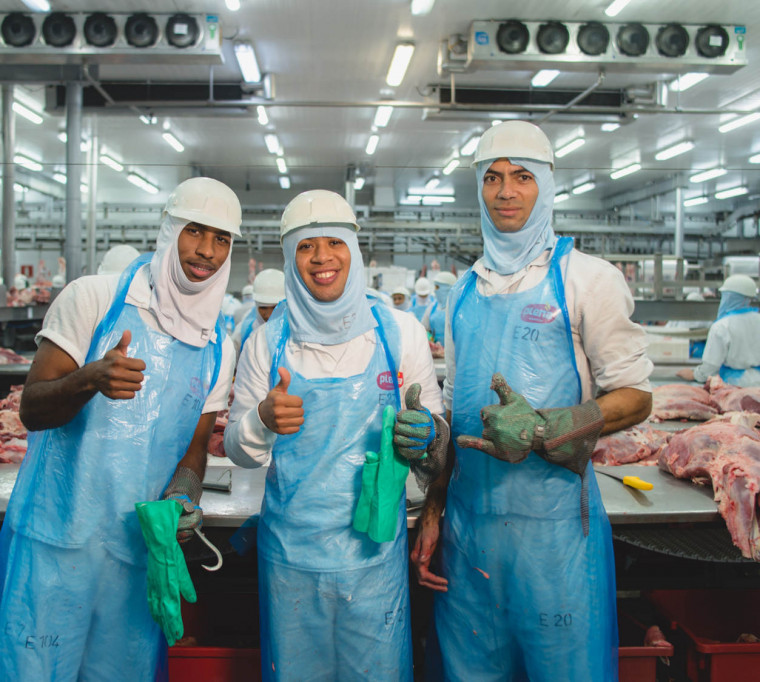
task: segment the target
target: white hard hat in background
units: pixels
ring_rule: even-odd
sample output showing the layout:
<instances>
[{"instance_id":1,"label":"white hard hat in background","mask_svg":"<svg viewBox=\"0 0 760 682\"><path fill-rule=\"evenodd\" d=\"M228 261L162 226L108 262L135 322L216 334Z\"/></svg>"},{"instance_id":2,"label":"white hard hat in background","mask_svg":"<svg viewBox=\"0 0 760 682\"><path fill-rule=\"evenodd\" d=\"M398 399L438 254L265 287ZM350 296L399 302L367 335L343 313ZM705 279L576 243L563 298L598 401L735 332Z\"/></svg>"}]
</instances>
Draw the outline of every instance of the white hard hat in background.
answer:
<instances>
[{"instance_id":1,"label":"white hard hat in background","mask_svg":"<svg viewBox=\"0 0 760 682\"><path fill-rule=\"evenodd\" d=\"M391 295L403 295L408 298L409 298L410 294L407 288L403 286L399 286L392 290Z\"/></svg>"},{"instance_id":2,"label":"white hard hat in background","mask_svg":"<svg viewBox=\"0 0 760 682\"><path fill-rule=\"evenodd\" d=\"M453 285L457 280L457 276L450 272L439 272L434 279L434 283L439 284Z\"/></svg>"},{"instance_id":3,"label":"white hard hat in background","mask_svg":"<svg viewBox=\"0 0 760 682\"><path fill-rule=\"evenodd\" d=\"M139 251L135 248L128 245L122 244L113 247L106 252L97 271L98 275L119 274L133 261L140 255Z\"/></svg>"},{"instance_id":4,"label":"white hard hat in background","mask_svg":"<svg viewBox=\"0 0 760 682\"><path fill-rule=\"evenodd\" d=\"M286 234L301 227L326 225L350 228L358 232L360 228L352 208L342 196L334 192L325 190L310 190L297 195L286 207L282 215L280 230L281 241Z\"/></svg>"},{"instance_id":5,"label":"white hard hat in background","mask_svg":"<svg viewBox=\"0 0 760 682\"><path fill-rule=\"evenodd\" d=\"M172 216L225 231L235 236L241 236L242 211L237 195L226 185L212 178L196 177L187 180L179 184L169 197L163 211Z\"/></svg>"},{"instance_id":6,"label":"white hard hat in background","mask_svg":"<svg viewBox=\"0 0 760 682\"><path fill-rule=\"evenodd\" d=\"M419 277L415 283L414 289L416 294L420 296L426 296L432 293L433 289L432 283L425 277Z\"/></svg>"},{"instance_id":7,"label":"white hard hat in background","mask_svg":"<svg viewBox=\"0 0 760 682\"><path fill-rule=\"evenodd\" d=\"M243 287L241 291L241 295L244 297L251 297L254 291L254 288L252 284L248 284Z\"/></svg>"},{"instance_id":8,"label":"white hard hat in background","mask_svg":"<svg viewBox=\"0 0 760 682\"><path fill-rule=\"evenodd\" d=\"M285 298L285 277L282 271L275 269L263 269L256 277L253 284L253 298L257 305L262 306L268 306L275 305Z\"/></svg>"},{"instance_id":9,"label":"white hard hat in background","mask_svg":"<svg viewBox=\"0 0 760 682\"><path fill-rule=\"evenodd\" d=\"M53 288L63 288L66 283L65 275L61 274L57 274L52 277L51 283Z\"/></svg>"},{"instance_id":10,"label":"white hard hat in background","mask_svg":"<svg viewBox=\"0 0 760 682\"><path fill-rule=\"evenodd\" d=\"M720 292L729 291L734 292L753 299L757 293L757 287L753 279L746 275L738 274L736 275L732 275L727 278L719 289Z\"/></svg>"},{"instance_id":11,"label":"white hard hat in background","mask_svg":"<svg viewBox=\"0 0 760 682\"><path fill-rule=\"evenodd\" d=\"M473 161L473 166L480 162L502 158L522 158L549 163L554 170L554 155L551 143L543 131L537 126L526 121L513 120L503 122L486 130L481 137L476 150Z\"/></svg>"},{"instance_id":12,"label":"white hard hat in background","mask_svg":"<svg viewBox=\"0 0 760 682\"><path fill-rule=\"evenodd\" d=\"M28 288L29 284L28 279L24 274L19 273L14 276L13 285L16 289L23 289Z\"/></svg>"}]
</instances>

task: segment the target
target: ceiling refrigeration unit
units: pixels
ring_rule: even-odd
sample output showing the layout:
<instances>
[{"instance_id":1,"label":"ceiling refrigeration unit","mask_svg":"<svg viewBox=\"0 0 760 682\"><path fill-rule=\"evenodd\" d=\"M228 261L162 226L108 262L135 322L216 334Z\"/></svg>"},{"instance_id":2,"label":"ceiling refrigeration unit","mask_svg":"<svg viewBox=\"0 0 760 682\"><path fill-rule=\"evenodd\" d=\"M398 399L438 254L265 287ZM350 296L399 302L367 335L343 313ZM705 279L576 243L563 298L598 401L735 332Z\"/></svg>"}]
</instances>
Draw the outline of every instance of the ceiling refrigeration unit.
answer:
<instances>
[{"instance_id":1,"label":"ceiling refrigeration unit","mask_svg":"<svg viewBox=\"0 0 760 682\"><path fill-rule=\"evenodd\" d=\"M141 12L126 14L53 12L46 14L14 12L0 15L0 61L5 64L27 65L96 64L147 64L151 63L202 64L219 64L223 62L221 29L217 15L174 13L149 13Z\"/></svg>"},{"instance_id":2,"label":"ceiling refrigeration unit","mask_svg":"<svg viewBox=\"0 0 760 682\"><path fill-rule=\"evenodd\" d=\"M607 71L635 70L676 74L699 71L716 74L729 74L746 65L747 32L744 26L711 24L697 25L674 23L661 24L542 21L507 20L472 21L468 35L466 55L449 54L445 62L455 70L469 71L507 68L540 69L552 66L556 69L582 71L603 69Z\"/></svg>"}]
</instances>

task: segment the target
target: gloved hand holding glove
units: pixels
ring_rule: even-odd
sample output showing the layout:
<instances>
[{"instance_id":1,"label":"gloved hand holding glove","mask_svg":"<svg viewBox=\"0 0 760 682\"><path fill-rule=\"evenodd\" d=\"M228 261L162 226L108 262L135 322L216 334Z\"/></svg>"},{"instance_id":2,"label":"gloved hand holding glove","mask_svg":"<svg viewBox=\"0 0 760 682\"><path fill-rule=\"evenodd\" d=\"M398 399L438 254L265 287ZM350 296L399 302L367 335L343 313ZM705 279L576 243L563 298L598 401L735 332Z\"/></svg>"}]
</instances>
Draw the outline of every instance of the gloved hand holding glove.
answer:
<instances>
[{"instance_id":1,"label":"gloved hand holding glove","mask_svg":"<svg viewBox=\"0 0 760 682\"><path fill-rule=\"evenodd\" d=\"M598 404L593 399L580 405L563 408L535 409L530 406L525 398L511 389L501 374L497 373L492 376L491 388L499 395L500 404L487 406L480 411L483 424L482 437L460 436L456 440L460 447L478 449L500 460L516 463L523 461L532 450L546 460L582 475L590 458L604 424L604 420Z\"/></svg>"},{"instance_id":2,"label":"gloved hand holding glove","mask_svg":"<svg viewBox=\"0 0 760 682\"><path fill-rule=\"evenodd\" d=\"M163 500L174 500L180 503L182 511L177 530L177 539L181 544L193 538L194 529L202 527L202 510L199 504L202 492L202 483L197 474L191 468L180 466L175 472L162 497Z\"/></svg>"},{"instance_id":3,"label":"gloved hand holding glove","mask_svg":"<svg viewBox=\"0 0 760 682\"><path fill-rule=\"evenodd\" d=\"M149 608L153 618L161 627L170 646L183 636L184 631L181 613L181 595L189 602L196 602L196 593L186 565L182 550L177 540L177 527L182 511L181 503L173 500L157 501L136 503L136 510L148 552L147 577L147 596Z\"/></svg>"}]
</instances>

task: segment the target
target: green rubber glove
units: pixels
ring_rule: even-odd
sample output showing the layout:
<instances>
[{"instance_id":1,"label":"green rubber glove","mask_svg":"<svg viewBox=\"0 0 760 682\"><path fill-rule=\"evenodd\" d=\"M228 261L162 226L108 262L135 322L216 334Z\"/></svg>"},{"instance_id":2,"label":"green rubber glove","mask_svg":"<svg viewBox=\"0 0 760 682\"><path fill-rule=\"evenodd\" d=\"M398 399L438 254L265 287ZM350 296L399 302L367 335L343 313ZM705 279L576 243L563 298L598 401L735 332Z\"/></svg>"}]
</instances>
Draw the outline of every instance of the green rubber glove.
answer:
<instances>
[{"instance_id":1,"label":"green rubber glove","mask_svg":"<svg viewBox=\"0 0 760 682\"><path fill-rule=\"evenodd\" d=\"M148 552L147 581L147 595L149 608L153 618L161 627L170 646L183 636L184 631L181 613L181 595L189 602L196 602L196 593L186 565L183 553L177 539L177 528L182 509L181 503L174 500L162 500L158 501L135 503L136 510Z\"/></svg>"},{"instance_id":2,"label":"green rubber glove","mask_svg":"<svg viewBox=\"0 0 760 682\"><path fill-rule=\"evenodd\" d=\"M367 453L362 476L362 489L354 518L354 527L357 531L366 532L373 541L379 543L393 541L396 536L399 502L404 491L409 471L409 464L394 452L393 441L393 432L395 420L395 412L392 406L386 406L383 415L380 450L379 456L372 452Z\"/></svg>"}]
</instances>

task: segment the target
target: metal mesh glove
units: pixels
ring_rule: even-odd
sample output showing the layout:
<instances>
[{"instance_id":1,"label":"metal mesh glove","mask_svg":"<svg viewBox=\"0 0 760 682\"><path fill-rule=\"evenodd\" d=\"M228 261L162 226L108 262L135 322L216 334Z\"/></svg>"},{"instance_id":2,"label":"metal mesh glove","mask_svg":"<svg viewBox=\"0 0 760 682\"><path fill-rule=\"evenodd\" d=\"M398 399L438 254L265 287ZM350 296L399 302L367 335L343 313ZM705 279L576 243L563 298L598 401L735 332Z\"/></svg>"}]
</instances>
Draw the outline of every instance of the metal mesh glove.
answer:
<instances>
[{"instance_id":1,"label":"metal mesh glove","mask_svg":"<svg viewBox=\"0 0 760 682\"><path fill-rule=\"evenodd\" d=\"M194 529L202 527L202 510L199 503L202 492L202 482L191 468L179 466L175 472L162 497L163 500L173 499L179 502L182 507L182 515L179 520L177 532L177 540L182 543L186 542L192 538Z\"/></svg>"},{"instance_id":2,"label":"metal mesh glove","mask_svg":"<svg viewBox=\"0 0 760 682\"><path fill-rule=\"evenodd\" d=\"M426 494L428 486L442 473L446 465L450 435L450 429L448 423L441 417L437 415L432 415L435 423L435 436L427 450L427 457L409 461L410 468L414 475L418 486L422 492Z\"/></svg>"},{"instance_id":3,"label":"metal mesh glove","mask_svg":"<svg viewBox=\"0 0 760 682\"><path fill-rule=\"evenodd\" d=\"M181 596L191 603L196 601L196 593L186 565L183 553L177 541L177 524L182 512L181 504L173 500L164 500L148 502L136 503L135 508L148 551L147 574L147 596L149 608L153 618L161 627L170 646L183 635L184 630L181 613Z\"/></svg>"},{"instance_id":4,"label":"metal mesh glove","mask_svg":"<svg viewBox=\"0 0 760 682\"><path fill-rule=\"evenodd\" d=\"M408 460L418 460L427 456L428 447L432 444L436 434L435 427L436 423L430 411L421 405L420 401L421 385L416 382L409 387L405 397L406 409L398 411L395 422L393 443L396 447L399 455Z\"/></svg>"},{"instance_id":5,"label":"metal mesh glove","mask_svg":"<svg viewBox=\"0 0 760 682\"><path fill-rule=\"evenodd\" d=\"M580 475L585 469L604 423L600 408L594 400L574 407L537 410L531 407L523 396L512 391L501 374L497 373L492 376L491 388L499 395L500 404L484 407L481 411L483 426L482 437L458 436L457 442L461 448L476 448L496 458L513 463L522 462L532 450L548 461L571 470Z\"/></svg>"}]
</instances>

